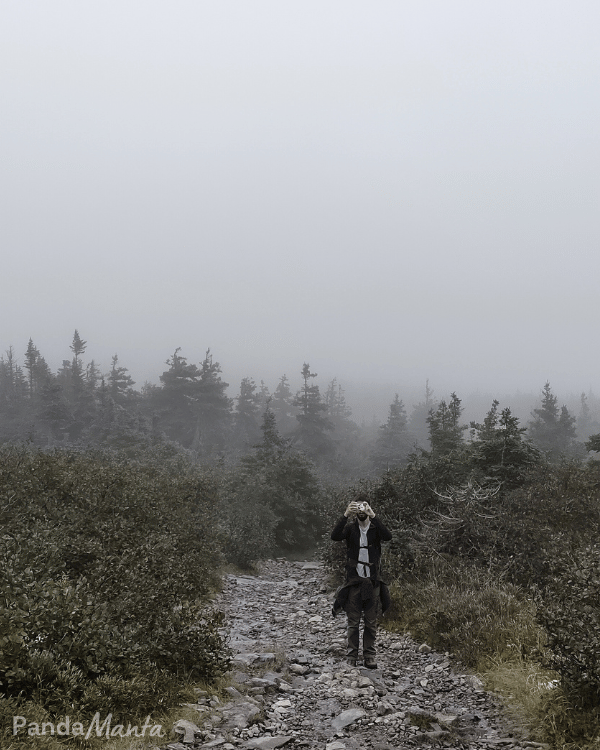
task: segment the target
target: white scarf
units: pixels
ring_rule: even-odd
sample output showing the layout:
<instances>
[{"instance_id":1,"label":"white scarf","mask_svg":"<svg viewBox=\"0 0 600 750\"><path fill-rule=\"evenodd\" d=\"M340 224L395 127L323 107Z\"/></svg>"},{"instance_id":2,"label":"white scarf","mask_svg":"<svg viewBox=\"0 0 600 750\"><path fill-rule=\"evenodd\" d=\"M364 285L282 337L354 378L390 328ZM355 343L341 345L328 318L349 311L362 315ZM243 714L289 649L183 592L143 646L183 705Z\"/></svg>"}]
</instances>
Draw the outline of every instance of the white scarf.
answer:
<instances>
[{"instance_id":1,"label":"white scarf","mask_svg":"<svg viewBox=\"0 0 600 750\"><path fill-rule=\"evenodd\" d=\"M364 527L359 521L360 537L360 547L358 559L360 562L367 563L369 562L369 553L367 547L368 547L367 532L370 527L370 521L369 519ZM370 577L370 569L368 565L358 564L357 567L357 572L360 577L366 578Z\"/></svg>"}]
</instances>

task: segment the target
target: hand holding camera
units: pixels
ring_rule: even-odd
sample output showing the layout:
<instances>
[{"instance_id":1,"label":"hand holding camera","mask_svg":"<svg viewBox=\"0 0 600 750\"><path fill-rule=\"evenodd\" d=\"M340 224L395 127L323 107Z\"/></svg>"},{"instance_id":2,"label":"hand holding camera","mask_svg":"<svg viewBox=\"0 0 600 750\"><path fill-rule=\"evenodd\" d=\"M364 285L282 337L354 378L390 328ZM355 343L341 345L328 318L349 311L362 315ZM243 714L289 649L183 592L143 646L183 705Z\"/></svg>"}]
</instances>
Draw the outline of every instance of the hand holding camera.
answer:
<instances>
[{"instance_id":1,"label":"hand holding camera","mask_svg":"<svg viewBox=\"0 0 600 750\"><path fill-rule=\"evenodd\" d=\"M358 506L358 503L355 501L353 501L348 504L344 514L346 518L352 515L356 515Z\"/></svg>"},{"instance_id":2,"label":"hand holding camera","mask_svg":"<svg viewBox=\"0 0 600 750\"><path fill-rule=\"evenodd\" d=\"M357 515L361 515L366 514L370 518L376 517L368 502L362 502L357 505Z\"/></svg>"},{"instance_id":3,"label":"hand holding camera","mask_svg":"<svg viewBox=\"0 0 600 750\"><path fill-rule=\"evenodd\" d=\"M368 516L370 518L375 518L375 513L371 508L368 502L363 502L351 501L348 505L344 513L345 517L354 516L358 516L360 520L360 518L364 518Z\"/></svg>"}]
</instances>

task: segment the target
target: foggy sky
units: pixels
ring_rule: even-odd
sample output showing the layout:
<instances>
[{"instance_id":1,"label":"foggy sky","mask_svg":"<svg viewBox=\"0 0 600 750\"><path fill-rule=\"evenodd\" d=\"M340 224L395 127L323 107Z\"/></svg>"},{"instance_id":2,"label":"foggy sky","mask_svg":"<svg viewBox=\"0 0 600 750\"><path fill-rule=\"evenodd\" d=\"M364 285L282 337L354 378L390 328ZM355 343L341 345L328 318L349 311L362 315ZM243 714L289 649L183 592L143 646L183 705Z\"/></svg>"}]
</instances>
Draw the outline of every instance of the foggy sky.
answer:
<instances>
[{"instance_id":1,"label":"foggy sky","mask_svg":"<svg viewBox=\"0 0 600 750\"><path fill-rule=\"evenodd\" d=\"M66 357L75 327L88 344L86 355L106 371L115 352L138 383L156 379L177 346L190 361L200 362L209 346L232 385L246 375L274 386L284 372L296 384L304 360L326 381L387 383L392 390L422 389L427 377L440 397L450 391L539 391L547 379L556 391L600 390L600 350L598 346L599 226L599 6L597 2L442 0L254 2L150 1L4 2L0 30L2 264L0 348L14 347L21 360L30 336L54 370Z\"/></svg>"}]
</instances>

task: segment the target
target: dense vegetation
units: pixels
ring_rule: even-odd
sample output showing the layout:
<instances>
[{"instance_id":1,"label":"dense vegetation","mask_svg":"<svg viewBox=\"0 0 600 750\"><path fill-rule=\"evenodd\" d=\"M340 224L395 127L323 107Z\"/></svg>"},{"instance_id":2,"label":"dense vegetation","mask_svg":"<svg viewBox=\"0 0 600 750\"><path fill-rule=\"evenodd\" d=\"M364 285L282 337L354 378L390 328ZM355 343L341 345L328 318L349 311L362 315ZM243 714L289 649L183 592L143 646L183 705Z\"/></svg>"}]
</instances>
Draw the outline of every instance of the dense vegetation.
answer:
<instances>
[{"instance_id":1,"label":"dense vegetation","mask_svg":"<svg viewBox=\"0 0 600 750\"><path fill-rule=\"evenodd\" d=\"M359 485L393 530L395 539L387 548L385 564L394 595L391 627L407 628L436 648L454 653L468 667L490 675L491 684L503 684L512 695L539 692L529 716L540 738L558 747L591 747L600 730L600 607L600 564L597 541L600 530L600 461L581 461L535 447L506 409L500 415L495 403L482 424L472 424L472 441L464 443L459 420L447 419L443 433L432 434L432 451L414 454L406 467ZM339 552L325 544L324 557L334 570ZM343 493L349 498L358 486ZM432 423L432 430L439 430L439 423Z\"/></svg>"},{"instance_id":2,"label":"dense vegetation","mask_svg":"<svg viewBox=\"0 0 600 750\"><path fill-rule=\"evenodd\" d=\"M514 694L516 675L523 675L521 698L533 685L561 684L554 690L543 689L529 709L540 737L559 747L583 747L599 734L600 664L600 571L597 540L600 527L600 463L589 455L600 449L600 425L584 394L575 419L546 384L526 426L495 400L481 423L464 424L458 395L436 401L430 388L409 417L398 394L392 401L386 422L373 435L353 421L340 384L333 380L322 395L308 364L302 366L302 386L294 396L284 375L273 393L246 377L233 400L210 353L198 367L175 351L156 386L146 385L139 391L115 355L108 374L81 360L87 345L75 331L71 358L54 374L30 340L22 369L10 349L0 360L0 498L2 574L0 578L0 718L4 728L16 712L43 717L100 710L144 715L177 704L186 681L214 682L227 667L227 651L209 601L224 562L244 567L272 554L306 553L322 541L322 554L333 571L339 568L340 546L329 543L327 530L351 496L360 488L395 532L384 559L394 594L393 626L407 628L439 649L447 650Z\"/></svg>"},{"instance_id":3,"label":"dense vegetation","mask_svg":"<svg viewBox=\"0 0 600 750\"><path fill-rule=\"evenodd\" d=\"M0 452L0 511L3 529L0 541L0 692L0 716L7 738L13 715L43 717L112 712L127 718L156 714L177 702L184 680L213 681L227 668L227 651L218 630L219 617L206 603L217 582L217 569L222 541L217 533L217 505L214 483L201 471L171 450L155 450L133 461L105 452L62 450L45 452L29 447L4 447Z\"/></svg>"}]
</instances>

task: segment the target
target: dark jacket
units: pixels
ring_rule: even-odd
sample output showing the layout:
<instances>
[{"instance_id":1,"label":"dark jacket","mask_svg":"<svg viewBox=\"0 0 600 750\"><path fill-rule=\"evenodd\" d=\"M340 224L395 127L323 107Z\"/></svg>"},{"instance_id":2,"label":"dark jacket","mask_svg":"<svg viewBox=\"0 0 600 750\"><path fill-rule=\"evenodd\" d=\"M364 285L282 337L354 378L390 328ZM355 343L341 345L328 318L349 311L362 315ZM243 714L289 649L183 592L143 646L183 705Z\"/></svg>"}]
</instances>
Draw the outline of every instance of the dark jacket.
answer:
<instances>
[{"instance_id":1,"label":"dark jacket","mask_svg":"<svg viewBox=\"0 0 600 750\"><path fill-rule=\"evenodd\" d=\"M369 557L370 578L366 579L359 576L356 569L358 562L360 546L360 528L357 520L349 522L346 517L342 516L333 529L331 535L333 541L346 541L347 548L346 573L346 583L337 591L333 609L334 616L345 607L349 586L361 585L363 590L363 600L368 599L368 592L373 590L373 586L379 585L379 593L384 613L390 604L389 590L386 583L380 578L381 541L391 541L392 534L377 517L370 519L370 526L367 532L367 538Z\"/></svg>"}]
</instances>

